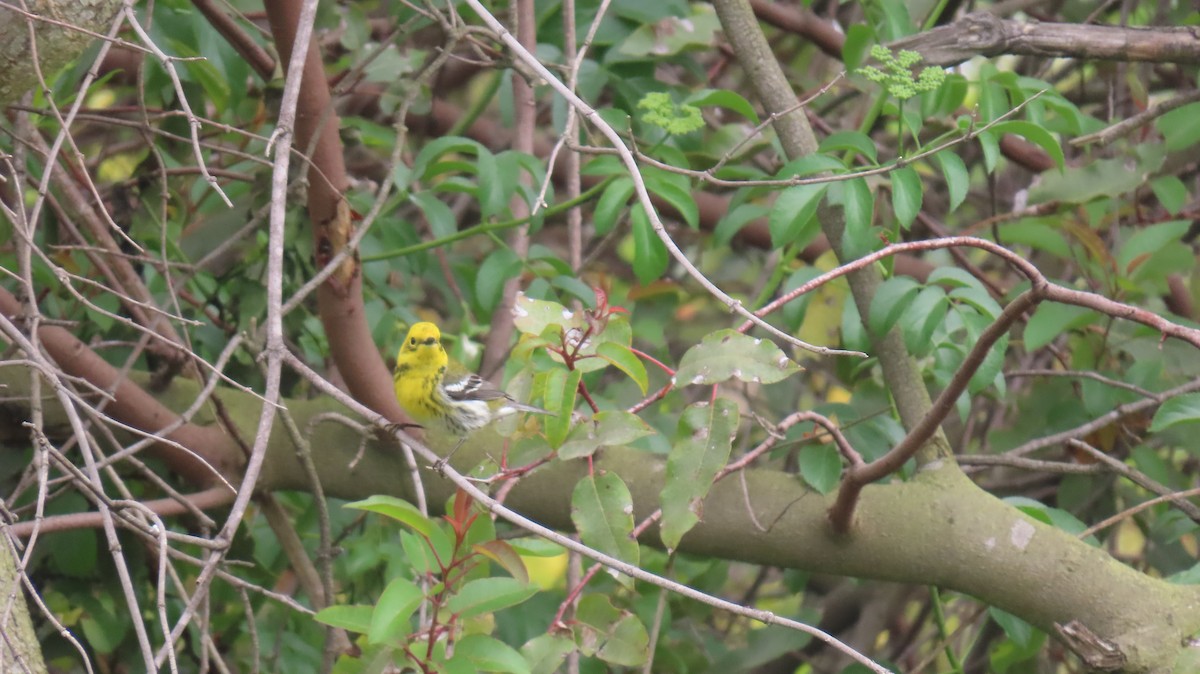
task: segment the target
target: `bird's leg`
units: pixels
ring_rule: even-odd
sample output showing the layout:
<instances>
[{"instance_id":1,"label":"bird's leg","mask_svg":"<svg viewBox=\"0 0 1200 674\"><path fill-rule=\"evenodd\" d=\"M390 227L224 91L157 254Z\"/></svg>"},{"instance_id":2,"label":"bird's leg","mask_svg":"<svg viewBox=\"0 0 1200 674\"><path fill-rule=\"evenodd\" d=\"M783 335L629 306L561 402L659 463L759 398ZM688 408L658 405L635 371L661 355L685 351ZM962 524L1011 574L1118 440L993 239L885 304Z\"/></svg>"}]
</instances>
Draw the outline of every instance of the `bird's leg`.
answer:
<instances>
[{"instance_id":1,"label":"bird's leg","mask_svg":"<svg viewBox=\"0 0 1200 674\"><path fill-rule=\"evenodd\" d=\"M443 472L446 465L458 449L464 444L466 438L465 436L460 438L458 442L455 446L446 456L441 458L434 464L433 469L439 473Z\"/></svg>"}]
</instances>

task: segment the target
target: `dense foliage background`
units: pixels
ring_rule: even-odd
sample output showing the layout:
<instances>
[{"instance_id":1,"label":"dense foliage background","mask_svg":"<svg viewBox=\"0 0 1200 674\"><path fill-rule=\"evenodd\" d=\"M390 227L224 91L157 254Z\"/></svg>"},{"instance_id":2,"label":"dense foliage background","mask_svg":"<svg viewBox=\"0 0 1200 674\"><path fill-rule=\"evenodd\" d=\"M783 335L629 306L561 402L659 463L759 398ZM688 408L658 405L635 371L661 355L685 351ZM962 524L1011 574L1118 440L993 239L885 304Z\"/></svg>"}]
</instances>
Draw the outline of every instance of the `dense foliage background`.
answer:
<instances>
[{"instance_id":1,"label":"dense foliage background","mask_svg":"<svg viewBox=\"0 0 1200 674\"><path fill-rule=\"evenodd\" d=\"M1200 671L1200 486L1197 232L1200 125L1195 8L1186 2L577 2L215 2L59 3L0 7L14 46L0 136L5 402L0 474L12 568L5 624L28 610L37 644L21 650L18 622L3 657L18 671L385 671L936 672ZM401 422L386 364L416 320L439 322L453 357L558 416L503 423L471 440L445 473L427 467L454 440L408 427L404 451L376 421ZM601 553L733 605L717 605L602 567L504 516L468 484Z\"/></svg>"}]
</instances>

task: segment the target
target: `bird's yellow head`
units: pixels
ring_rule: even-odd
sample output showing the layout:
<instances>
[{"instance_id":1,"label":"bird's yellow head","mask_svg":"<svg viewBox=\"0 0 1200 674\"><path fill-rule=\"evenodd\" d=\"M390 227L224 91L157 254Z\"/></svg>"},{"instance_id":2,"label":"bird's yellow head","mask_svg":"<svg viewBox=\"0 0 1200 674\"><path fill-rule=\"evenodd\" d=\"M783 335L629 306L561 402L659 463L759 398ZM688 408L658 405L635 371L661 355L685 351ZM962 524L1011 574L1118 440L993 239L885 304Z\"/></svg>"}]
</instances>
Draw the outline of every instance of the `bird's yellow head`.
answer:
<instances>
[{"instance_id":1,"label":"bird's yellow head","mask_svg":"<svg viewBox=\"0 0 1200 674\"><path fill-rule=\"evenodd\" d=\"M436 369L444 367L448 361L448 357L440 341L440 330L436 325L430 322L420 322L411 326L405 339L399 350L397 357L397 368Z\"/></svg>"}]
</instances>

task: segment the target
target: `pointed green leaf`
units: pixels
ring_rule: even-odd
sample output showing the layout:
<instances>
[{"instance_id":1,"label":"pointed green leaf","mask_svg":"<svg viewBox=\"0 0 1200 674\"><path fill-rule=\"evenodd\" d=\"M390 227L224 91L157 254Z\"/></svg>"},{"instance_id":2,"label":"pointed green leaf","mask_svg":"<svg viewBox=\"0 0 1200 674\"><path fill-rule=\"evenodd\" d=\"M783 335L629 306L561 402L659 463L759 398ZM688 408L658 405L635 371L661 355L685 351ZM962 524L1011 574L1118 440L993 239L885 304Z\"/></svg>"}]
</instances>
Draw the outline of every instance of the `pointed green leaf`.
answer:
<instances>
[{"instance_id":1,"label":"pointed green leaf","mask_svg":"<svg viewBox=\"0 0 1200 674\"><path fill-rule=\"evenodd\" d=\"M949 200L949 211L953 212L963 203L969 188L969 174L963 160L955 153L948 151L943 151L938 153L936 157L940 165L946 183Z\"/></svg>"},{"instance_id":2,"label":"pointed green leaf","mask_svg":"<svg viewBox=\"0 0 1200 674\"><path fill-rule=\"evenodd\" d=\"M625 667L638 667L645 663L649 653L649 636L640 620L630 612L617 610L604 595L588 594L581 599L576 615L576 623L573 629L579 649L586 655L597 657L609 663Z\"/></svg>"},{"instance_id":3,"label":"pointed green leaf","mask_svg":"<svg viewBox=\"0 0 1200 674\"><path fill-rule=\"evenodd\" d=\"M661 536L664 544L670 549L677 547L684 534L700 521L702 502L711 487L714 476L727 463L739 422L739 412L736 404L725 398L719 398L712 404L701 402L688 407L682 416L679 425L679 440L672 449L668 458L665 484L662 491L662 511Z\"/></svg>"},{"instance_id":4,"label":"pointed green leaf","mask_svg":"<svg viewBox=\"0 0 1200 674\"><path fill-rule=\"evenodd\" d=\"M410 631L409 619L424 598L422 590L406 578L396 578L389 583L380 597L373 610L367 635L368 644L378 644L393 641L401 641Z\"/></svg>"},{"instance_id":5,"label":"pointed green leaf","mask_svg":"<svg viewBox=\"0 0 1200 674\"><path fill-rule=\"evenodd\" d=\"M920 179L915 170L910 167L902 167L891 172L892 196L893 207L897 220L904 229L909 228L913 222L922 205L923 193Z\"/></svg>"},{"instance_id":6,"label":"pointed green leaf","mask_svg":"<svg viewBox=\"0 0 1200 674\"><path fill-rule=\"evenodd\" d=\"M583 321L580 315L575 312L556 302L535 299L521 293L517 298L513 308L514 324L521 332L529 335L540 336L545 332L546 328L552 325L558 326L564 330L583 327Z\"/></svg>"},{"instance_id":7,"label":"pointed green leaf","mask_svg":"<svg viewBox=\"0 0 1200 674\"><path fill-rule=\"evenodd\" d=\"M1096 312L1083 307L1050 303L1041 303L1026 324L1023 334L1023 342L1026 352L1032 352L1048 344L1064 332L1075 329L1094 322L1100 316Z\"/></svg>"},{"instance_id":8,"label":"pointed green leaf","mask_svg":"<svg viewBox=\"0 0 1200 674\"><path fill-rule=\"evenodd\" d=\"M742 203L729 211L721 218L713 232L713 243L719 246L727 245L740 230L751 221L768 216L769 210L762 205L751 203Z\"/></svg>"},{"instance_id":9,"label":"pointed green leaf","mask_svg":"<svg viewBox=\"0 0 1200 674\"><path fill-rule=\"evenodd\" d=\"M634 271L640 283L646 285L662 277L667 268L669 260L669 253L665 245L655 232L647 217L643 208L638 204L631 212L631 219L634 244Z\"/></svg>"},{"instance_id":10,"label":"pointed green leaf","mask_svg":"<svg viewBox=\"0 0 1200 674\"><path fill-rule=\"evenodd\" d=\"M338 605L328 607L317 612L314 619L320 623L353 632L365 634L369 629L374 607L367 605Z\"/></svg>"},{"instance_id":11,"label":"pointed green leaf","mask_svg":"<svg viewBox=\"0 0 1200 674\"><path fill-rule=\"evenodd\" d=\"M779 194L771 208L768 218L768 224L773 246L777 248L791 244L804 247L816 234L818 229L815 217L817 207L829 184L827 183L797 185L787 188Z\"/></svg>"},{"instance_id":12,"label":"pointed green leaf","mask_svg":"<svg viewBox=\"0 0 1200 674\"><path fill-rule=\"evenodd\" d=\"M1156 433L1176 424L1200 421L1200 393L1191 393L1173 397L1166 401L1159 407L1154 416L1150 428L1151 432Z\"/></svg>"},{"instance_id":13,"label":"pointed green leaf","mask_svg":"<svg viewBox=\"0 0 1200 674\"><path fill-rule=\"evenodd\" d=\"M409 526L416 531L428 537L434 533L436 525L413 505L405 500L385 495L375 495L366 499L345 504L344 507L373 512L387 516Z\"/></svg>"},{"instance_id":14,"label":"pointed green leaf","mask_svg":"<svg viewBox=\"0 0 1200 674\"><path fill-rule=\"evenodd\" d=\"M643 174L646 188L651 194L656 195L669 204L674 211L693 229L699 228L699 209L686 182L676 180L674 174L657 173L646 171Z\"/></svg>"},{"instance_id":15,"label":"pointed green leaf","mask_svg":"<svg viewBox=\"0 0 1200 674\"><path fill-rule=\"evenodd\" d=\"M596 349L596 355L612 364L631 378L638 386L644 396L647 392L649 383L645 366L637 356L633 354L629 347L615 342L602 342Z\"/></svg>"},{"instance_id":16,"label":"pointed green leaf","mask_svg":"<svg viewBox=\"0 0 1200 674\"><path fill-rule=\"evenodd\" d=\"M832 134L820 142L818 150L823 153L834 153L840 151L852 151L865 157L873 163L877 162L877 149L874 142L864 133L857 131L841 131Z\"/></svg>"},{"instance_id":17,"label":"pointed green leaf","mask_svg":"<svg viewBox=\"0 0 1200 674\"><path fill-rule=\"evenodd\" d=\"M869 236L874 214L875 196L864 178L855 178L842 184L844 214L846 225L846 241L843 246L852 245L851 251L864 252L868 250Z\"/></svg>"},{"instance_id":18,"label":"pointed green leaf","mask_svg":"<svg viewBox=\"0 0 1200 674\"><path fill-rule=\"evenodd\" d=\"M685 353L675 376L676 381L681 385L716 384L735 378L748 383L774 383L802 370L771 341L747 336L730 328L712 333Z\"/></svg>"},{"instance_id":19,"label":"pointed green leaf","mask_svg":"<svg viewBox=\"0 0 1200 674\"><path fill-rule=\"evenodd\" d=\"M532 671L524 656L510 646L486 634L475 633L463 637L455 643L454 654L450 661L449 671L455 671L454 665L462 661L466 662L473 672L502 672L514 674L528 674Z\"/></svg>"},{"instance_id":20,"label":"pointed green leaf","mask_svg":"<svg viewBox=\"0 0 1200 674\"><path fill-rule=\"evenodd\" d=\"M684 102L697 107L716 106L731 110L747 118L755 124L759 124L759 118L751 104L745 98L733 91L721 89L705 89L688 97Z\"/></svg>"},{"instance_id":21,"label":"pointed green leaf","mask_svg":"<svg viewBox=\"0 0 1200 674\"><path fill-rule=\"evenodd\" d=\"M557 455L560 459L582 458L591 455L601 447L625 445L637 439L654 433L653 429L636 415L620 410L606 410L597 413L589 420L585 420L573 427L565 442L558 448Z\"/></svg>"},{"instance_id":22,"label":"pointed green leaf","mask_svg":"<svg viewBox=\"0 0 1200 674\"><path fill-rule=\"evenodd\" d=\"M547 372L544 400L547 410L555 414L545 418L543 426L546 438L551 447L556 448L562 444L568 433L577 399L578 387L583 374L578 370L568 370L556 368Z\"/></svg>"},{"instance_id":23,"label":"pointed green leaf","mask_svg":"<svg viewBox=\"0 0 1200 674\"><path fill-rule=\"evenodd\" d=\"M868 320L868 326L873 335L880 336L885 335L907 310L909 305L917 295L921 289L917 282L910 277L894 276L879 286L871 302Z\"/></svg>"},{"instance_id":24,"label":"pointed green leaf","mask_svg":"<svg viewBox=\"0 0 1200 674\"><path fill-rule=\"evenodd\" d=\"M628 203L634 189L632 181L626 177L619 177L611 182L597 201L593 214L593 223L596 235L601 236L608 234L615 226L618 218Z\"/></svg>"},{"instance_id":25,"label":"pointed green leaf","mask_svg":"<svg viewBox=\"0 0 1200 674\"><path fill-rule=\"evenodd\" d=\"M538 591L537 586L506 577L491 577L469 581L455 594L450 598L446 605L449 610L463 619L497 611L524 602Z\"/></svg>"},{"instance_id":26,"label":"pointed green leaf","mask_svg":"<svg viewBox=\"0 0 1200 674\"><path fill-rule=\"evenodd\" d=\"M499 564L503 568L515 579L523 583L529 583L528 571L520 555L507 541L493 539L474 544L472 547L475 551Z\"/></svg>"},{"instance_id":27,"label":"pointed green leaf","mask_svg":"<svg viewBox=\"0 0 1200 674\"><path fill-rule=\"evenodd\" d=\"M571 498L571 517L583 543L603 553L634 565L639 563L639 544L630 537L634 525L632 497L623 480L614 472L585 475L576 485ZM616 579L628 588L632 590L633 579L623 574L616 574Z\"/></svg>"},{"instance_id":28,"label":"pointed green leaf","mask_svg":"<svg viewBox=\"0 0 1200 674\"><path fill-rule=\"evenodd\" d=\"M822 494L829 494L837 485L841 476L842 464L840 455L835 447L830 444L807 445L801 449L799 456L800 473L803 478L813 489Z\"/></svg>"},{"instance_id":29,"label":"pointed green leaf","mask_svg":"<svg viewBox=\"0 0 1200 674\"><path fill-rule=\"evenodd\" d=\"M1020 136L1037 145L1047 152L1054 161L1060 170L1064 168L1065 158L1061 146L1051 133L1041 126L1028 121L1020 120L1008 120L996 124L989 130L995 133L1000 134L1006 133Z\"/></svg>"},{"instance_id":30,"label":"pointed green leaf","mask_svg":"<svg viewBox=\"0 0 1200 674\"><path fill-rule=\"evenodd\" d=\"M535 637L521 647L521 651L526 660L530 663L532 674L556 674L568 655L575 650L575 644L571 639L559 634L552 634L544 633Z\"/></svg>"}]
</instances>

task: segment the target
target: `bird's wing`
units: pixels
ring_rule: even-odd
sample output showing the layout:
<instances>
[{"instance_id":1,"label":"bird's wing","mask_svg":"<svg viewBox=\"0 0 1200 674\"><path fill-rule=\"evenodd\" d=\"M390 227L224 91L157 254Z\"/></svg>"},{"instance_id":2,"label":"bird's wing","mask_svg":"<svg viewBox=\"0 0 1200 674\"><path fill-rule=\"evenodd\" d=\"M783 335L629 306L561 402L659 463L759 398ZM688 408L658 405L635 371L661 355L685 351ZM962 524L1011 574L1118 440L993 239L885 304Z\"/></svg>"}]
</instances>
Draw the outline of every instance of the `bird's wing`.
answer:
<instances>
[{"instance_id":1,"label":"bird's wing","mask_svg":"<svg viewBox=\"0 0 1200 674\"><path fill-rule=\"evenodd\" d=\"M476 374L470 374L465 377L453 380L444 381L443 387L447 396L453 400L460 401L467 401L474 400L485 401L497 399L512 399L504 392L496 388Z\"/></svg>"}]
</instances>

